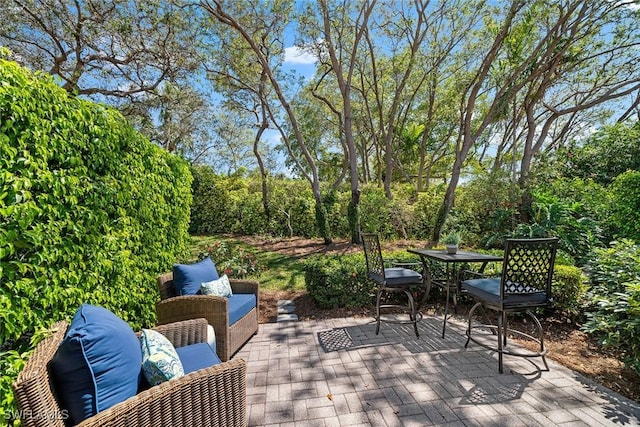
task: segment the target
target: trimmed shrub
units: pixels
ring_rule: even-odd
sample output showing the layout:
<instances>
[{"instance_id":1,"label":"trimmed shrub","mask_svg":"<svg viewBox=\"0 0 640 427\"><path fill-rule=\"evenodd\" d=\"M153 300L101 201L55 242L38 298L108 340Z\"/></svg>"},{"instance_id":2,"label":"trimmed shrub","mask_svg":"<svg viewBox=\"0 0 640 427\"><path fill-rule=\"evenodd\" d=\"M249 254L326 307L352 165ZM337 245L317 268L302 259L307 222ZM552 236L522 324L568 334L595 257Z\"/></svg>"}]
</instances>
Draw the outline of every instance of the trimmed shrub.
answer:
<instances>
[{"instance_id":1,"label":"trimmed shrub","mask_svg":"<svg viewBox=\"0 0 640 427\"><path fill-rule=\"evenodd\" d=\"M328 256L324 255L314 255L305 260L303 266L307 291L308 291L320 308L357 308L374 305L378 285L367 277L366 264L364 253ZM404 251L388 252L383 252L384 261L392 261L406 263L420 262L416 257Z\"/></svg>"},{"instance_id":2,"label":"trimmed shrub","mask_svg":"<svg viewBox=\"0 0 640 427\"><path fill-rule=\"evenodd\" d=\"M355 254L354 255L324 256L319 255L313 256L304 261L305 282L307 290L311 296L321 308L333 308L342 307L355 308L370 305L375 301L376 284L367 278L364 254Z\"/></svg>"},{"instance_id":3,"label":"trimmed shrub","mask_svg":"<svg viewBox=\"0 0 640 427\"><path fill-rule=\"evenodd\" d=\"M557 311L559 311L574 321L581 313L587 288L585 282L585 278L580 268L573 266L555 264L552 286L553 308Z\"/></svg>"},{"instance_id":4,"label":"trimmed shrub","mask_svg":"<svg viewBox=\"0 0 640 427\"><path fill-rule=\"evenodd\" d=\"M116 110L71 97L44 74L34 74L12 62L0 60L0 292L0 351L7 352L0 362L0 371L5 373L0 383L5 408L12 395L9 386L13 375L21 368L20 361L33 346L31 337L56 320L69 319L83 302L103 306L113 311L136 328L155 324L154 302L158 299L155 277L159 272L166 271L179 256L187 250L191 177L187 163L154 145L130 126Z\"/></svg>"}]
</instances>

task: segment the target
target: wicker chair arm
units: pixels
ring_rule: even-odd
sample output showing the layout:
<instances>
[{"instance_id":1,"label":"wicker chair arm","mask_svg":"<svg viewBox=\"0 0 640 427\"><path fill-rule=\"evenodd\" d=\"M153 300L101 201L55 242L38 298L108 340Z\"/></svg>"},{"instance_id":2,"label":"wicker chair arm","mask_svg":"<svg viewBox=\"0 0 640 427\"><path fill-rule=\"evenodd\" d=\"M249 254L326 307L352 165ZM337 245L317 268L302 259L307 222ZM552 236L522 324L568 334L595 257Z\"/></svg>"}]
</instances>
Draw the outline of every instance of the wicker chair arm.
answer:
<instances>
[{"instance_id":1,"label":"wicker chair arm","mask_svg":"<svg viewBox=\"0 0 640 427\"><path fill-rule=\"evenodd\" d=\"M208 295L193 295L191 296L179 296L156 302L156 309L159 324L163 324L197 318L206 318L211 325L211 315L228 317L228 302L227 298Z\"/></svg>"},{"instance_id":2,"label":"wicker chair arm","mask_svg":"<svg viewBox=\"0 0 640 427\"><path fill-rule=\"evenodd\" d=\"M216 339L220 345L228 341L228 328L229 320L228 299L224 297L220 297L208 295L195 295L193 296L183 296L170 298L156 302L157 324L164 324L193 319L203 318L214 328L216 335Z\"/></svg>"},{"instance_id":3,"label":"wicker chair arm","mask_svg":"<svg viewBox=\"0 0 640 427\"><path fill-rule=\"evenodd\" d=\"M206 319L202 318L197 318L195 319L175 322L154 327L153 330L159 332L167 338L176 348L198 343L207 342L207 328L208 324Z\"/></svg>"},{"instance_id":4,"label":"wicker chair arm","mask_svg":"<svg viewBox=\"0 0 640 427\"><path fill-rule=\"evenodd\" d=\"M243 294L252 293L258 296L259 282L254 280L234 279L230 279L230 283L232 288L233 293Z\"/></svg>"},{"instance_id":5,"label":"wicker chair arm","mask_svg":"<svg viewBox=\"0 0 640 427\"><path fill-rule=\"evenodd\" d=\"M216 426L246 426L246 362L242 359L235 359L215 366L197 371L177 379L171 380L149 389L94 416L78 425L82 427L131 426L201 426L205 425Z\"/></svg>"},{"instance_id":6,"label":"wicker chair arm","mask_svg":"<svg viewBox=\"0 0 640 427\"><path fill-rule=\"evenodd\" d=\"M37 414L46 418L32 417L25 417L22 421L22 426L28 427L53 426L65 427L64 419L67 415L61 411L50 385L47 364L54 356L67 331L68 325L67 321L58 321L49 329L51 333L38 344L12 386L17 403L22 413L27 414Z\"/></svg>"}]
</instances>

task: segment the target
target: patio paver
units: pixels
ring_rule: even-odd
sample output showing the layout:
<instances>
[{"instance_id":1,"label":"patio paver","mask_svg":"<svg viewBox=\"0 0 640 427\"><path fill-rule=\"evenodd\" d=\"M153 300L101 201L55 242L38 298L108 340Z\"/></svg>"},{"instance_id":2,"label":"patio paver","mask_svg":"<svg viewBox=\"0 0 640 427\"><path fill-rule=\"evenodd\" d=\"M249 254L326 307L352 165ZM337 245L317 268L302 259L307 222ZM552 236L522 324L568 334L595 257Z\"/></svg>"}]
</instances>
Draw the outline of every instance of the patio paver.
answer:
<instances>
[{"instance_id":1,"label":"patio paver","mask_svg":"<svg viewBox=\"0 0 640 427\"><path fill-rule=\"evenodd\" d=\"M247 386L248 418L250 426L474 426L575 426L640 425L640 405L615 393L548 359L550 371L540 371L541 361L505 356L505 374L498 374L497 355L472 343L465 349L464 326L452 320L445 339L440 338L442 319L426 316L420 324L420 338L416 338L411 325L383 323L379 336L375 336L375 322L369 318L348 318L261 324L259 332L235 355L248 361Z\"/></svg>"}]
</instances>

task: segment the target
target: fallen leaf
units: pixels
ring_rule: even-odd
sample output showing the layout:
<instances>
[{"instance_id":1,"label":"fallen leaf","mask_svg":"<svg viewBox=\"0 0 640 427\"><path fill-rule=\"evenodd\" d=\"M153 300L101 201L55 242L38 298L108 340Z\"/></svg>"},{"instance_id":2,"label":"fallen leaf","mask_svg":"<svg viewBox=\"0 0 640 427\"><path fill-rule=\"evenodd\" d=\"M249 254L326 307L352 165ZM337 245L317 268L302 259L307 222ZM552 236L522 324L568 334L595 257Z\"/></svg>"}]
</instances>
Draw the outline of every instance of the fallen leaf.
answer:
<instances>
[{"instance_id":1,"label":"fallen leaf","mask_svg":"<svg viewBox=\"0 0 640 427\"><path fill-rule=\"evenodd\" d=\"M332 394L328 393L330 394L327 394L327 398L331 401L333 400L333 398Z\"/></svg>"}]
</instances>

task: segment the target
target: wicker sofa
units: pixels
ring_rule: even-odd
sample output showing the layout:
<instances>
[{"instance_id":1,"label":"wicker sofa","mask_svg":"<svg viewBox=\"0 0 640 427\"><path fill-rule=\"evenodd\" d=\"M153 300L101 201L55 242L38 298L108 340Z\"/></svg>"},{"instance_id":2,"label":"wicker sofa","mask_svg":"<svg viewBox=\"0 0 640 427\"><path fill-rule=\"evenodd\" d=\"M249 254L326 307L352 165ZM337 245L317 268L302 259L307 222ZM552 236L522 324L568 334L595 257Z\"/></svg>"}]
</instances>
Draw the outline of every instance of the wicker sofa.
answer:
<instances>
[{"instance_id":1,"label":"wicker sofa","mask_svg":"<svg viewBox=\"0 0 640 427\"><path fill-rule=\"evenodd\" d=\"M246 426L246 363L242 358L208 367L150 388L83 421L79 426L204 426ZM51 375L48 368L52 359L64 337L68 327L67 321L55 322L51 329L52 334L39 343L13 385L22 425L26 427L65 427L65 412L58 404ZM205 341L207 337L207 323L204 318L158 326L154 329L168 338L176 348Z\"/></svg>"},{"instance_id":2,"label":"wicker sofa","mask_svg":"<svg viewBox=\"0 0 640 427\"><path fill-rule=\"evenodd\" d=\"M158 276L157 280L161 300L156 303L157 320L158 324L163 324L196 318L205 318L214 329L216 337L216 350L219 357L223 362L228 360L254 335L258 332L259 326L258 308L259 304L259 282L250 280L230 279L231 287L234 294L255 294L256 306L240 319L229 325L229 303L227 298L210 295L199 295L177 296L174 289L173 273L169 272Z\"/></svg>"}]
</instances>

